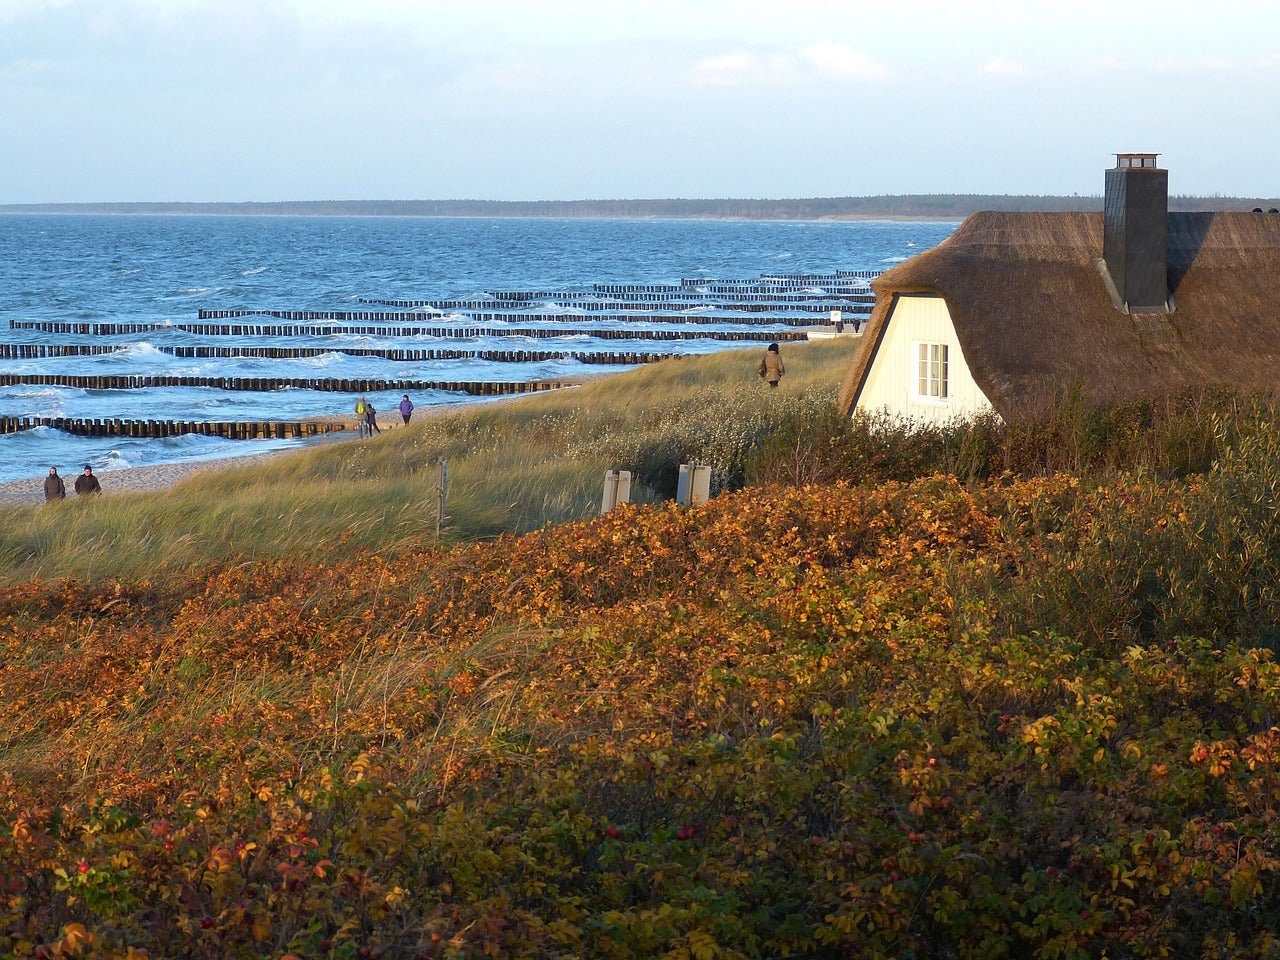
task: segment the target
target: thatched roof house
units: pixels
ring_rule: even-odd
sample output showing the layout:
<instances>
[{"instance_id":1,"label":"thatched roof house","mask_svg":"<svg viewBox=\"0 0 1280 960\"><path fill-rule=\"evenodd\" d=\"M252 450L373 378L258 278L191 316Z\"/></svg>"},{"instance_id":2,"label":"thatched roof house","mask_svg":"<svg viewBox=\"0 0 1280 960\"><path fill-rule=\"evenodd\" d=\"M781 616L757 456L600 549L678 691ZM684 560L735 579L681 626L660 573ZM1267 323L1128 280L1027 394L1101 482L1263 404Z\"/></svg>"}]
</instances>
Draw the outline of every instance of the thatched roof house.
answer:
<instances>
[{"instance_id":1,"label":"thatched roof house","mask_svg":"<svg viewBox=\"0 0 1280 960\"><path fill-rule=\"evenodd\" d=\"M1106 213L980 213L969 217L949 240L883 274L873 284L878 300L840 394L844 411L880 409L935 420L992 409L1007 417L1057 391L1077 387L1100 403L1158 395L1196 386L1225 385L1246 390L1272 390L1280 380L1280 213L1173 213L1147 204L1143 229L1155 234L1153 262L1143 262L1154 246L1132 233L1103 249L1109 233L1124 230L1123 195L1113 204L1110 170ZM1167 186L1143 179L1157 188L1160 206L1167 204ZM1135 176L1151 176L1154 161Z\"/></svg>"}]
</instances>

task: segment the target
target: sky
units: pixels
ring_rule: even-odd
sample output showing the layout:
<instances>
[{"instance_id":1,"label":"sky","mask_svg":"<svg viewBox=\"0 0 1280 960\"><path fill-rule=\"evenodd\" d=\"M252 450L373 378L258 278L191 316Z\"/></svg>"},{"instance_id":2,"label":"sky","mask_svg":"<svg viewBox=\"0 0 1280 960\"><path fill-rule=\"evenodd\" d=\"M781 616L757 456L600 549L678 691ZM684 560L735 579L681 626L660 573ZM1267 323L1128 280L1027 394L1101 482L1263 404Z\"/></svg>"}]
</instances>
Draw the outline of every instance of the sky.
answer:
<instances>
[{"instance_id":1,"label":"sky","mask_svg":"<svg viewBox=\"0 0 1280 960\"><path fill-rule=\"evenodd\" d=\"M1097 195L1116 152L1159 153L1174 195L1280 197L1280 5L1271 0L657 0L0 0L0 203L476 199L796 198L924 193Z\"/></svg>"}]
</instances>

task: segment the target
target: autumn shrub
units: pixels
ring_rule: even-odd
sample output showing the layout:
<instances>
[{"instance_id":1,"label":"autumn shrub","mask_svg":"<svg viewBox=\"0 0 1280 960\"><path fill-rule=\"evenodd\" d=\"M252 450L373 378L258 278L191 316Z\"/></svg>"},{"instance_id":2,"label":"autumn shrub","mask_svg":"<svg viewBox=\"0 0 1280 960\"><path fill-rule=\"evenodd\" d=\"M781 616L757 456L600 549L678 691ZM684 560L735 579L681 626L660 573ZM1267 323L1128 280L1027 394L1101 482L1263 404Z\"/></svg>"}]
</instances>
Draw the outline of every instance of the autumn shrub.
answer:
<instances>
[{"instance_id":1,"label":"autumn shrub","mask_svg":"<svg viewBox=\"0 0 1280 960\"><path fill-rule=\"evenodd\" d=\"M1280 674L1271 651L1236 635L1235 592L1202 593L1204 635L1174 632L1177 614L1152 592L1149 637L1136 628L1132 572L1164 569L1193 532L1200 488L1141 477L1099 484L1064 475L968 486L946 475L870 488L835 485L729 491L694 509L652 504L496 541L382 554L235 562L142 580L30 582L0 592L0 955L301 957L858 956L877 958L1268 956L1276 950ZM1204 482L1248 502L1266 483L1274 453L1263 443Z\"/></svg>"},{"instance_id":2,"label":"autumn shrub","mask_svg":"<svg viewBox=\"0 0 1280 960\"><path fill-rule=\"evenodd\" d=\"M1239 396L1226 390L1189 390L1169 397L1106 405L1093 401L1078 387L1026 404L1002 418L990 413L936 423L881 412L842 417L835 411L806 411L804 416L784 420L749 456L747 482L770 483L847 481L862 484L909 480L944 472L967 482L981 482L1006 474L1030 477L1070 473L1083 478L1107 478L1133 473L1174 480L1206 472L1226 447L1275 420L1270 399Z\"/></svg>"},{"instance_id":3,"label":"autumn shrub","mask_svg":"<svg viewBox=\"0 0 1280 960\"><path fill-rule=\"evenodd\" d=\"M1280 639L1280 509L1280 433L1269 424L1230 440L1221 438L1222 453L1211 469L1191 485L1181 510L1161 519L1167 529L1152 554L1154 574L1162 586L1161 613L1175 630L1201 635L1239 637L1241 641L1275 648Z\"/></svg>"},{"instance_id":4,"label":"autumn shrub","mask_svg":"<svg viewBox=\"0 0 1280 960\"><path fill-rule=\"evenodd\" d=\"M834 406L816 406L790 411L749 452L744 473L747 483L774 484L799 484L844 481L866 485L895 481L906 481L940 473L952 475L968 483L986 480L999 460L1004 430L998 418L993 415L937 423L900 418L887 413L843 415Z\"/></svg>"},{"instance_id":5,"label":"autumn shrub","mask_svg":"<svg viewBox=\"0 0 1280 960\"><path fill-rule=\"evenodd\" d=\"M1080 475L1110 475L1134 471L1162 478L1182 478L1208 470L1220 452L1238 432L1248 432L1269 417L1270 399L1242 396L1226 389L1203 388L1189 389L1159 398L1146 398L1106 405L1090 399L1078 384L1045 400L1029 403L1011 413L1004 427L996 473L1006 471L1026 476L1070 472Z\"/></svg>"},{"instance_id":6,"label":"autumn shrub","mask_svg":"<svg viewBox=\"0 0 1280 960\"><path fill-rule=\"evenodd\" d=\"M1155 480L1147 476L1122 474L1090 481L1064 474L1057 497L1023 502L1002 493L1001 524L1006 541L1018 544L1019 574L1015 581L995 580L985 588L1005 630L1012 632L1053 629L1084 637L1113 650L1134 642L1168 642L1185 635L1223 637L1254 645L1275 646L1280 618L1280 601L1274 585L1280 575L1280 434L1260 410L1246 415L1214 416L1212 447L1220 453L1206 472L1181 480Z\"/></svg>"}]
</instances>

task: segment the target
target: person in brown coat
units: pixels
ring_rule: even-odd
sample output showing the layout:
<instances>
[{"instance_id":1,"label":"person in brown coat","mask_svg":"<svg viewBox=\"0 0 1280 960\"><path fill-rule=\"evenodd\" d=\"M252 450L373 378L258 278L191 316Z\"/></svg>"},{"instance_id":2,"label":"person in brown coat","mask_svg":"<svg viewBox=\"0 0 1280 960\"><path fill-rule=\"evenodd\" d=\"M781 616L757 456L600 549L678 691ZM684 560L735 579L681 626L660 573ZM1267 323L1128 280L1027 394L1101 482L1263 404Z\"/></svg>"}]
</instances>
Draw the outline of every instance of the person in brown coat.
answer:
<instances>
[{"instance_id":1,"label":"person in brown coat","mask_svg":"<svg viewBox=\"0 0 1280 960\"><path fill-rule=\"evenodd\" d=\"M758 369L759 375L767 381L771 388L776 388L780 380L785 373L785 367L780 356L779 345L775 342L769 345Z\"/></svg>"}]
</instances>

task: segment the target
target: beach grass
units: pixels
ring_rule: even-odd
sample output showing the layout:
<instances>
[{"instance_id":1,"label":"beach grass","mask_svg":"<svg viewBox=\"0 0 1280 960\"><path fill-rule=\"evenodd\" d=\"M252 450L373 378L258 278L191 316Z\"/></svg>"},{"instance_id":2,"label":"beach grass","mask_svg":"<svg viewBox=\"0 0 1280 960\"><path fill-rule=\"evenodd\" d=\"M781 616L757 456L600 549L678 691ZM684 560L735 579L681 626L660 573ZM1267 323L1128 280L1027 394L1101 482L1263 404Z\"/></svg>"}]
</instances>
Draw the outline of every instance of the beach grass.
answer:
<instances>
[{"instance_id":1,"label":"beach grass","mask_svg":"<svg viewBox=\"0 0 1280 960\"><path fill-rule=\"evenodd\" d=\"M831 410L855 342L849 338L783 346L788 376L772 391L754 373L762 347L670 360L599 378L569 389L481 403L420 416L412 425L367 439L324 443L254 463L200 471L161 491L115 493L85 501L0 507L0 582L11 584L34 579L138 577L176 573L205 563L290 556L322 558L334 550L360 547L389 552L441 538L446 543L528 531L589 516L599 510L605 470L633 471L632 501L651 502L674 496L679 463L710 463L717 490L741 484L749 455L781 422ZM441 461L447 462L446 516L439 522Z\"/></svg>"}]
</instances>

